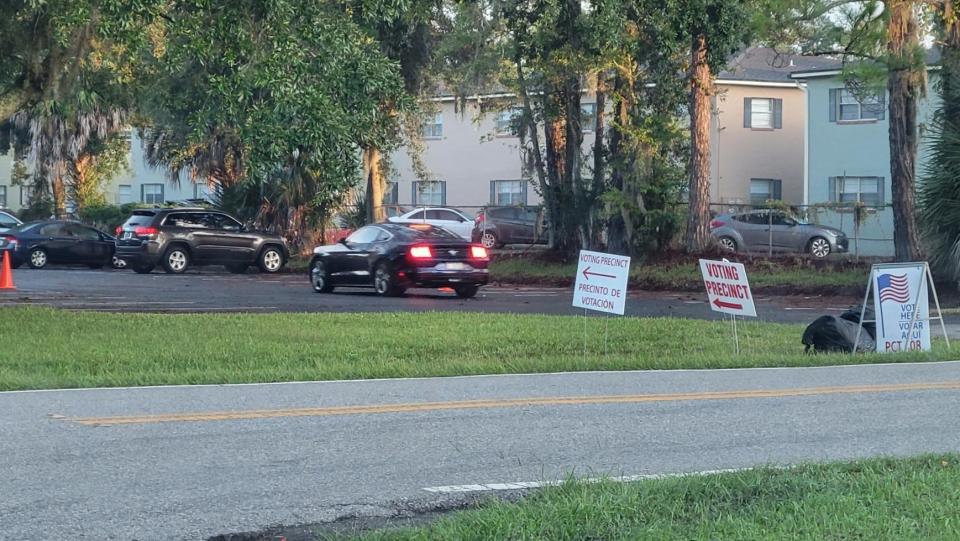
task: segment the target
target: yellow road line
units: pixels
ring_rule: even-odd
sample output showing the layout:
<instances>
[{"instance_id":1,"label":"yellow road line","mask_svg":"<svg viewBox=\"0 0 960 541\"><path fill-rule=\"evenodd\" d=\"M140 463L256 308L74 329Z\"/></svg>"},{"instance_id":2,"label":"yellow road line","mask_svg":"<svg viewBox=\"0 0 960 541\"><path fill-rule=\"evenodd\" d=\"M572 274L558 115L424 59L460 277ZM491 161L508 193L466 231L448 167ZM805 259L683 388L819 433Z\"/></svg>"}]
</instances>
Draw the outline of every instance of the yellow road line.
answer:
<instances>
[{"instance_id":1,"label":"yellow road line","mask_svg":"<svg viewBox=\"0 0 960 541\"><path fill-rule=\"evenodd\" d=\"M712 400L770 398L846 394L886 393L940 390L960 390L960 380L947 382L803 388L768 390L751 390L635 395L611 395L560 397L541 397L412 403L259 410L180 413L107 417L63 417L62 420L90 426L95 425L147 424L174 422L222 421L293 417L311 417L345 415L399 413L473 409L490 409L535 406L587 405Z\"/></svg>"}]
</instances>

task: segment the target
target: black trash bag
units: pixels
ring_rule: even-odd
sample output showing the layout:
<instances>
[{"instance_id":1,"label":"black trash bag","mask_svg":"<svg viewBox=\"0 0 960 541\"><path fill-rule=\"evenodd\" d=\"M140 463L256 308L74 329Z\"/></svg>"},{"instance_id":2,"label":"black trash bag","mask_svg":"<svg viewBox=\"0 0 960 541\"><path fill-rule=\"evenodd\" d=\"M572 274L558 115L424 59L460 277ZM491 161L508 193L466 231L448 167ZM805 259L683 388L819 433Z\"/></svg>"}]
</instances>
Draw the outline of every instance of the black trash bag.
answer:
<instances>
[{"instance_id":1,"label":"black trash bag","mask_svg":"<svg viewBox=\"0 0 960 541\"><path fill-rule=\"evenodd\" d=\"M829 352L852 352L857 335L859 324L840 317L827 315L818 318L806 328L802 337L802 342L805 346L805 352L810 352L811 346L816 353ZM861 332L856 352L873 352L876 348L874 337L867 332Z\"/></svg>"},{"instance_id":2,"label":"black trash bag","mask_svg":"<svg viewBox=\"0 0 960 541\"><path fill-rule=\"evenodd\" d=\"M876 326L873 306L868 304L864 313L864 320L868 322L863 324L863 329L867 331L871 337L876 338ZM855 306L842 313L839 317L848 321L859 324L860 320L861 308Z\"/></svg>"}]
</instances>

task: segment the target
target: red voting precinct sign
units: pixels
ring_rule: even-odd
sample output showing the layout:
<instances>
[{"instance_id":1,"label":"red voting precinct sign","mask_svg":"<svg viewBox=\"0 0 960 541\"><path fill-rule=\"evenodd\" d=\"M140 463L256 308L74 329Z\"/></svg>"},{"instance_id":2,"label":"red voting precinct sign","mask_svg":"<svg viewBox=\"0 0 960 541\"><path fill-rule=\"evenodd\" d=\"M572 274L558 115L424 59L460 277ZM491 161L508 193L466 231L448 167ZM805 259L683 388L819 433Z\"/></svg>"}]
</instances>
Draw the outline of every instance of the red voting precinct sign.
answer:
<instances>
[{"instance_id":1,"label":"red voting precinct sign","mask_svg":"<svg viewBox=\"0 0 960 541\"><path fill-rule=\"evenodd\" d=\"M754 301L743 264L724 261L714 261L700 259L700 266L711 309L718 312L734 315L757 317Z\"/></svg>"},{"instance_id":2,"label":"red voting precinct sign","mask_svg":"<svg viewBox=\"0 0 960 541\"><path fill-rule=\"evenodd\" d=\"M579 255L576 282L574 287L573 306L598 311L623 315L625 310L625 303L627 292L627 283L630 266L630 257L582 250Z\"/></svg>"}]
</instances>

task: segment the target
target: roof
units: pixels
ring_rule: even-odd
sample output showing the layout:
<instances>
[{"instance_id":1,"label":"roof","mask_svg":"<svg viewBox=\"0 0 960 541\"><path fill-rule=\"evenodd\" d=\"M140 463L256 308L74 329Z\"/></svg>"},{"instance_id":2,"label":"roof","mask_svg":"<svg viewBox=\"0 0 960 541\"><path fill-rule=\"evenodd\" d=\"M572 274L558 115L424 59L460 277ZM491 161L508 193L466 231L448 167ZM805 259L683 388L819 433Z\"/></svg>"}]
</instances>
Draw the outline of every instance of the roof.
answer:
<instances>
[{"instance_id":1,"label":"roof","mask_svg":"<svg viewBox=\"0 0 960 541\"><path fill-rule=\"evenodd\" d=\"M813 68L796 71L791 74L791 78L795 80L823 77L831 77L840 74L843 68L843 62L836 60L834 61L838 64L833 67L821 68ZM940 65L942 55L940 47L930 47L925 50L925 63L929 69L934 69Z\"/></svg>"},{"instance_id":2,"label":"roof","mask_svg":"<svg viewBox=\"0 0 960 541\"><path fill-rule=\"evenodd\" d=\"M795 73L807 71L838 70L842 67L842 62L837 59L819 56L806 56L781 52L772 48L762 47L750 47L739 53L728 62L727 68L717 76L717 80L790 83L795 80L790 76Z\"/></svg>"}]
</instances>

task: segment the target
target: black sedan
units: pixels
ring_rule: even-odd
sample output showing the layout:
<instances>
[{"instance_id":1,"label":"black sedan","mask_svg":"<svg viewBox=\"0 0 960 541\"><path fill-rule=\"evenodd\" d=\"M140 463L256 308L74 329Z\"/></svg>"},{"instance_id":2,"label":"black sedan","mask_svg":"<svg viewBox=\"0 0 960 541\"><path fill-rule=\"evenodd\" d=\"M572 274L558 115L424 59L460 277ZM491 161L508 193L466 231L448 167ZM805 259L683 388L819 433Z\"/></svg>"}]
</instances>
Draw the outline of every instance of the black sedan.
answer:
<instances>
[{"instance_id":1,"label":"black sedan","mask_svg":"<svg viewBox=\"0 0 960 541\"><path fill-rule=\"evenodd\" d=\"M452 287L459 297L468 298L475 296L480 286L487 284L489 256L483 246L472 244L445 229L425 224L396 224L385 223L362 227L336 244L317 247L310 265L310 279L315 292L331 292L335 286L372 286L380 296L400 296L409 287Z\"/></svg>"},{"instance_id":2,"label":"black sedan","mask_svg":"<svg viewBox=\"0 0 960 541\"><path fill-rule=\"evenodd\" d=\"M120 262L114 258L114 237L91 227L73 221L39 221L20 225L0 235L0 250L9 250L11 254L11 264L15 268L25 263L35 269L41 269L51 264L83 264L93 268L100 268L106 265L120 266Z\"/></svg>"}]
</instances>

